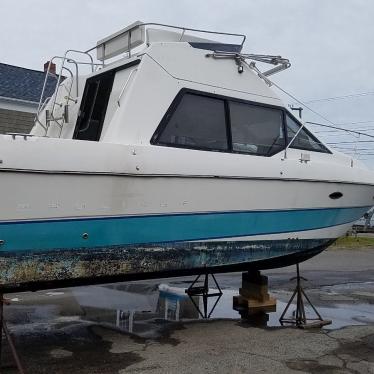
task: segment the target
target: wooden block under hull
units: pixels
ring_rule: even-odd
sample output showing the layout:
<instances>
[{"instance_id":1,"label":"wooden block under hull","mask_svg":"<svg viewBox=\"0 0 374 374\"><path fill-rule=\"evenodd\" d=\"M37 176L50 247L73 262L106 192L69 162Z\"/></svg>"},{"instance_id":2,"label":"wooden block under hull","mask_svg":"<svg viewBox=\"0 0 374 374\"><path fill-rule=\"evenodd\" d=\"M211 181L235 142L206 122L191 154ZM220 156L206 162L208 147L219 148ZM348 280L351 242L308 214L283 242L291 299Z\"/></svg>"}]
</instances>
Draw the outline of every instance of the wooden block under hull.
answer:
<instances>
[{"instance_id":1,"label":"wooden block under hull","mask_svg":"<svg viewBox=\"0 0 374 374\"><path fill-rule=\"evenodd\" d=\"M270 296L268 292L268 287L266 286L252 285L250 287L246 288L243 287L239 289L239 294L244 297L248 299L256 299L260 301L266 301L270 299Z\"/></svg>"},{"instance_id":2,"label":"wooden block under hull","mask_svg":"<svg viewBox=\"0 0 374 374\"><path fill-rule=\"evenodd\" d=\"M268 277L263 275L261 275L260 271L250 271L252 272L248 272L242 273L242 287L246 288L246 284L250 284L251 285L255 284L260 285L268 285Z\"/></svg>"},{"instance_id":3,"label":"wooden block under hull","mask_svg":"<svg viewBox=\"0 0 374 374\"><path fill-rule=\"evenodd\" d=\"M276 310L276 299L271 297L269 297L269 299L265 301L261 301L256 299L249 299L239 295L233 297L233 308L237 310L239 309L242 310L246 310L250 313L267 312L275 312Z\"/></svg>"},{"instance_id":4,"label":"wooden block under hull","mask_svg":"<svg viewBox=\"0 0 374 374\"><path fill-rule=\"evenodd\" d=\"M258 326L266 326L268 321L269 321L269 314L262 312L249 313L248 311L239 311L239 313L242 319L248 320L251 324Z\"/></svg>"}]
</instances>

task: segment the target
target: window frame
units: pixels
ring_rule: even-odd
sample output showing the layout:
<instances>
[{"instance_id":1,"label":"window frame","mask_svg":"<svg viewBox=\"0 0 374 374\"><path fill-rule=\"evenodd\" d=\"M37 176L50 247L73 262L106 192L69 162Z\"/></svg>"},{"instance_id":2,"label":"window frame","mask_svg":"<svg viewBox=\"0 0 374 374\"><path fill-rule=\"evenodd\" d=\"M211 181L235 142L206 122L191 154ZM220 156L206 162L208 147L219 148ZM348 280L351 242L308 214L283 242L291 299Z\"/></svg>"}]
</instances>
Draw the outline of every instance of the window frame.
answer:
<instances>
[{"instance_id":1,"label":"window frame","mask_svg":"<svg viewBox=\"0 0 374 374\"><path fill-rule=\"evenodd\" d=\"M283 151L286 147L286 137L285 118L284 111L282 107L254 102L245 100L237 99L227 98L228 112L228 121L231 139L231 144L230 153L250 155L262 157L271 157ZM265 155L263 154L259 154L255 152L245 151L234 150L232 146L232 130L231 123L230 106L230 102L236 102L264 108L268 109L279 110L281 113L281 119L282 123L281 124L283 133L284 141L284 146L281 150L270 153Z\"/></svg>"},{"instance_id":2,"label":"window frame","mask_svg":"<svg viewBox=\"0 0 374 374\"><path fill-rule=\"evenodd\" d=\"M298 120L282 106L275 105L256 102L233 97L206 92L183 87L177 94L161 120L151 138L150 143L151 145L175 148L215 152L237 154L249 155L261 157L271 157L279 153L284 151L287 146L287 128L286 117L287 113L299 126L302 126ZM228 145L227 150L214 149L206 147L202 147L172 143L160 142L159 139L164 130L168 124L171 117L175 112L182 99L185 94L190 94L222 100L224 104L226 130L227 144ZM281 150L265 155L258 154L254 152L249 152L233 150L232 141L231 121L230 110L230 102L236 102L264 108L267 109L273 109L281 111L282 121L282 129L284 137L284 146ZM311 138L319 143L318 139L313 136L304 126L303 128ZM312 151L310 152L328 153L332 153L322 142L322 145L326 148L326 152L322 151ZM296 149L291 144L290 148Z\"/></svg>"},{"instance_id":3,"label":"window frame","mask_svg":"<svg viewBox=\"0 0 374 374\"><path fill-rule=\"evenodd\" d=\"M227 117L227 112L226 103L224 97L217 97L217 95L206 94L205 92L187 89L183 88L179 92L166 112L151 139L151 144L154 145L195 150L201 150L205 151L216 152L231 153L230 149L232 148L231 141L231 133L228 122ZM227 149L214 149L206 147L163 142L159 140L162 134L169 122L172 115L175 113L185 94L192 94L197 96L214 98L222 101L225 118L225 123L227 143Z\"/></svg>"},{"instance_id":4,"label":"window frame","mask_svg":"<svg viewBox=\"0 0 374 374\"><path fill-rule=\"evenodd\" d=\"M315 137L300 121L293 114L287 110L284 110L284 120L285 138L288 139L287 120L287 115L300 127L304 127L302 128L311 139L320 145L325 149L325 151L321 150L312 150L299 147L295 146L293 146L294 142L288 148L302 150L310 152L314 152L332 154L332 152L328 149L326 145L320 142L320 140Z\"/></svg>"},{"instance_id":5,"label":"window frame","mask_svg":"<svg viewBox=\"0 0 374 374\"><path fill-rule=\"evenodd\" d=\"M92 141L97 142L101 141L103 128L107 113L107 110L111 94L113 89L114 81L116 78L116 73L118 72L140 64L141 59L137 59L128 63L112 68L106 70L104 69L91 76L87 77L83 90L81 101L79 106L77 118L74 125L74 129L72 137L72 140L87 141ZM79 130L80 122L82 121L81 116L81 112L86 104L87 97L88 93L89 85L93 82L100 79L102 77L109 76L112 75L113 77L109 94L108 99L105 106L105 110L103 110L103 118L99 126L100 126L97 138L95 139L80 139L78 136L80 131Z\"/></svg>"}]
</instances>

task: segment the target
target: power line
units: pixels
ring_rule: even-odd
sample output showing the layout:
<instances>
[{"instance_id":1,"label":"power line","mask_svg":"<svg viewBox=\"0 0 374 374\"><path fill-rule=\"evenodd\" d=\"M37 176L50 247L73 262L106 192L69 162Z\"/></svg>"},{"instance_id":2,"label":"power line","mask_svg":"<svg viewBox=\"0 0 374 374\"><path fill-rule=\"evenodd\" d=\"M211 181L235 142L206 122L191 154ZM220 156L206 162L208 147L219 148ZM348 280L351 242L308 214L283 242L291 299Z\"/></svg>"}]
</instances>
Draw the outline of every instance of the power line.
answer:
<instances>
[{"instance_id":1,"label":"power line","mask_svg":"<svg viewBox=\"0 0 374 374\"><path fill-rule=\"evenodd\" d=\"M255 67L249 64L244 60L244 63L252 70L256 71L259 76L266 82L276 87L281 91L306 108L319 117L332 124L332 125L336 125L334 123L324 116L307 105L303 102L298 99L293 95L282 88L277 84L273 81L272 81Z\"/></svg>"},{"instance_id":2,"label":"power line","mask_svg":"<svg viewBox=\"0 0 374 374\"><path fill-rule=\"evenodd\" d=\"M353 98L358 97L366 96L370 95L374 95L374 91L367 91L369 92L365 92L353 94L338 96L328 97L324 98L314 99L306 101L303 102L307 103L313 103L325 101L333 101L337 100Z\"/></svg>"},{"instance_id":3,"label":"power line","mask_svg":"<svg viewBox=\"0 0 374 374\"><path fill-rule=\"evenodd\" d=\"M374 149L372 148L351 148L335 146L336 147L332 147L334 148L347 151L374 151Z\"/></svg>"},{"instance_id":4,"label":"power line","mask_svg":"<svg viewBox=\"0 0 374 374\"><path fill-rule=\"evenodd\" d=\"M358 140L356 141L349 141L333 142L328 142L326 143L330 145L341 144L349 144L366 143L374 143L374 140Z\"/></svg>"},{"instance_id":5,"label":"power line","mask_svg":"<svg viewBox=\"0 0 374 374\"><path fill-rule=\"evenodd\" d=\"M335 126L327 125L319 123L307 121L306 123L315 125L319 126L324 127L335 129L350 133L360 135L366 136L372 138L374 138L374 135L364 133L354 130L350 130L342 128Z\"/></svg>"},{"instance_id":6,"label":"power line","mask_svg":"<svg viewBox=\"0 0 374 374\"><path fill-rule=\"evenodd\" d=\"M374 156L374 153L362 153L357 156L362 156L360 155L365 156Z\"/></svg>"},{"instance_id":7,"label":"power line","mask_svg":"<svg viewBox=\"0 0 374 374\"><path fill-rule=\"evenodd\" d=\"M345 152L354 153L360 151L363 155L365 151L370 153L374 152L374 149L372 148L351 148L337 147L333 147L331 148L336 149L340 151Z\"/></svg>"},{"instance_id":8,"label":"power line","mask_svg":"<svg viewBox=\"0 0 374 374\"><path fill-rule=\"evenodd\" d=\"M336 132L341 130L354 131L374 131L374 127L370 127L357 129L352 130L349 128L343 128L339 127L339 130L328 130L314 131L317 133L323 133Z\"/></svg>"},{"instance_id":9,"label":"power line","mask_svg":"<svg viewBox=\"0 0 374 374\"><path fill-rule=\"evenodd\" d=\"M336 124L338 126L345 126L357 124L374 123L374 120L370 120L368 121L363 121L351 122ZM317 134L334 133L338 133L342 130L339 128L339 130L325 130L315 131L313 132ZM366 131L364 132L370 131L374 131L374 124L373 126L357 129L353 129L356 131ZM339 135L344 135L342 134L336 134ZM346 129L349 130L349 128Z\"/></svg>"},{"instance_id":10,"label":"power line","mask_svg":"<svg viewBox=\"0 0 374 374\"><path fill-rule=\"evenodd\" d=\"M335 125L340 127L343 126L348 129L352 125L358 124L362 124L374 122L374 121L360 121L360 122L342 123L336 123ZM373 129L374 131L374 124L373 125L368 125L363 128L360 130L356 128L355 130L358 131L369 130Z\"/></svg>"},{"instance_id":11,"label":"power line","mask_svg":"<svg viewBox=\"0 0 374 374\"><path fill-rule=\"evenodd\" d=\"M374 120L367 120L365 121L359 121L353 122L339 123L336 125L343 126L355 124L373 123L374 123Z\"/></svg>"},{"instance_id":12,"label":"power line","mask_svg":"<svg viewBox=\"0 0 374 374\"><path fill-rule=\"evenodd\" d=\"M368 157L368 155L371 159L372 157L370 156L374 156L374 153L362 153L364 152L359 153L355 152L351 152L336 150L339 152L341 152L347 155L347 156L356 157L354 158Z\"/></svg>"},{"instance_id":13,"label":"power line","mask_svg":"<svg viewBox=\"0 0 374 374\"><path fill-rule=\"evenodd\" d=\"M265 80L265 82L272 84L285 94L287 95L300 104L305 107L313 113L331 124L331 125L320 124L320 123L308 121L306 123L319 126L330 128L347 132L353 134L361 135L366 136L374 139L374 135L363 133L359 131L345 129L340 127L337 127L335 123L330 120L326 117L322 115L318 112L314 110L303 102L298 99L293 95L282 88L277 84L273 81L272 81L267 77L262 74L256 67L255 70L261 78ZM251 69L255 69L245 61L244 61L247 66Z\"/></svg>"}]
</instances>

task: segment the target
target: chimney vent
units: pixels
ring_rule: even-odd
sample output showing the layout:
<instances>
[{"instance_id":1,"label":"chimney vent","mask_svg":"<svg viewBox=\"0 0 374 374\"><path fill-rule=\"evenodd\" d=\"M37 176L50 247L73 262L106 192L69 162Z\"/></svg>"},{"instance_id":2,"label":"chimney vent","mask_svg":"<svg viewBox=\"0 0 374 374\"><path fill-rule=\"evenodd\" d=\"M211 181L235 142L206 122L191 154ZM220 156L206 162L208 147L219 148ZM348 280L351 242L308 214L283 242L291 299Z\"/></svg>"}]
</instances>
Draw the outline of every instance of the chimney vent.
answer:
<instances>
[{"instance_id":1,"label":"chimney vent","mask_svg":"<svg viewBox=\"0 0 374 374\"><path fill-rule=\"evenodd\" d=\"M50 64L50 66L49 73L56 75L56 64L52 63L52 62L50 63L50 61L47 61L44 65L44 72L47 72L49 64Z\"/></svg>"}]
</instances>

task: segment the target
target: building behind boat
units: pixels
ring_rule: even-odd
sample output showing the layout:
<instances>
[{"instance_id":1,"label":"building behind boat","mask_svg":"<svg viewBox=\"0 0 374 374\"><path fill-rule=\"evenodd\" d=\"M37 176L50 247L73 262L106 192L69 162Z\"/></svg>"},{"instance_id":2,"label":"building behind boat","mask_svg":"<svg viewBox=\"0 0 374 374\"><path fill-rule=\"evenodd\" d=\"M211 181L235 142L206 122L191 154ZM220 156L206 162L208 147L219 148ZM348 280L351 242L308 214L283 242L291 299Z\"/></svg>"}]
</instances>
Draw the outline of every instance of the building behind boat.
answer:
<instances>
[{"instance_id":1,"label":"building behind boat","mask_svg":"<svg viewBox=\"0 0 374 374\"><path fill-rule=\"evenodd\" d=\"M49 64L47 61L44 65L43 70L36 70L4 63L0 63L0 134L13 133L29 133L34 125L35 118L38 108L43 85ZM45 90L45 97L52 96L56 88L57 78L55 69L55 65L52 65Z\"/></svg>"}]
</instances>

